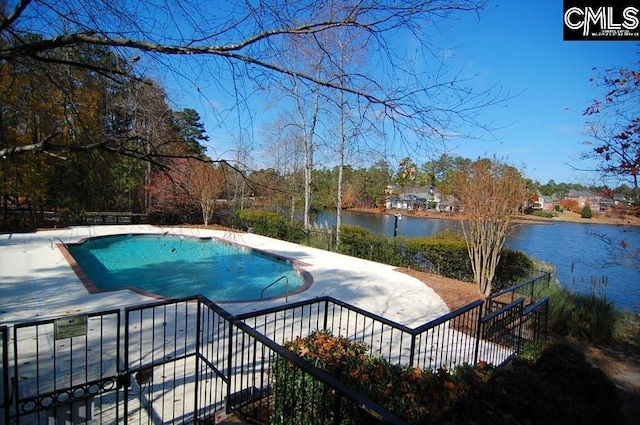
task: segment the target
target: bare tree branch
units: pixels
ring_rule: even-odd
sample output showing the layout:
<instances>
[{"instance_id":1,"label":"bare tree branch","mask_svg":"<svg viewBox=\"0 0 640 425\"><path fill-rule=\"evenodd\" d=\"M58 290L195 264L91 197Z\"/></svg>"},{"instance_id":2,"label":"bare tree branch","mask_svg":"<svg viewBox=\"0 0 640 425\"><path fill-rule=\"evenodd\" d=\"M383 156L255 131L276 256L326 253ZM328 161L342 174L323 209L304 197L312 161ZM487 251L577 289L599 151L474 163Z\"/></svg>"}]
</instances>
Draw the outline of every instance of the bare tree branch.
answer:
<instances>
[{"instance_id":1,"label":"bare tree branch","mask_svg":"<svg viewBox=\"0 0 640 425\"><path fill-rule=\"evenodd\" d=\"M11 26L21 15L28 6L31 0L21 0L16 6L12 14L7 16L2 9L0 12L0 16L2 19L0 22L0 33Z\"/></svg>"},{"instance_id":2,"label":"bare tree branch","mask_svg":"<svg viewBox=\"0 0 640 425\"><path fill-rule=\"evenodd\" d=\"M427 90L392 94L390 90L384 96L318 77L291 67L280 65L269 57L275 58L283 53L280 40L289 37L320 34L338 28L354 27L371 33L383 49L388 42L381 36L400 28L406 28L413 32L436 17L443 17L452 12L478 10L484 6L485 1L462 0L451 2L441 0L396 2L360 1L344 4L334 10L334 14L328 19L318 12L328 7L322 1L301 5L292 11L293 16L291 20L281 18L275 14L288 6L277 2L268 2L258 10L247 10L244 17L241 10L235 12L242 16L237 23L210 23L199 30L205 33L203 37L186 39L177 44L151 38L148 31L143 33L133 22L136 16L125 19L111 6L105 7L106 12L124 23L110 31L99 26L97 22L86 22L64 14L64 6L73 2L62 2L59 8L50 6L63 22L67 20L83 30L32 41L18 36L19 31L12 27L20 25L20 16L25 15L30 2L25 2L16 8L5 28L17 39L14 43L0 45L0 59L9 60L23 55L45 61L46 53L67 47L85 44L130 49L137 51L170 55L209 55L240 62L266 70L302 79L311 83L346 92L366 98L370 102L383 105L393 111L393 115L402 116L420 111L410 111L403 102ZM236 39L220 44L203 44L222 37ZM48 13L36 3L30 16ZM140 34L139 38L119 36L127 33ZM251 23L260 30L252 34ZM273 50L271 55L264 53L263 48ZM323 42L316 38L316 43L322 48ZM149 19L148 15L139 18ZM314 16L321 17L314 21Z\"/></svg>"}]
</instances>

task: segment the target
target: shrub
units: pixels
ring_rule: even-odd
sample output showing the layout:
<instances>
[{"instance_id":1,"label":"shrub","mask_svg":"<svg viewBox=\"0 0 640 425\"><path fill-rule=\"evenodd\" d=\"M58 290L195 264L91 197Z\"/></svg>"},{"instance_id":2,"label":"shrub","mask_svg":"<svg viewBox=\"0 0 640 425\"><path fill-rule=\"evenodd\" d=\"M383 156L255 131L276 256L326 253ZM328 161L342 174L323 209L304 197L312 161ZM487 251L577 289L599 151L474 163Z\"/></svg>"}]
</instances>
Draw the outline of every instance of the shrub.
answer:
<instances>
[{"instance_id":1,"label":"shrub","mask_svg":"<svg viewBox=\"0 0 640 425\"><path fill-rule=\"evenodd\" d=\"M340 253L396 266L409 267L418 270L431 272L464 280L470 280L472 274L464 240L455 234L446 233L420 238L407 238L401 237L391 238L375 234L359 227L343 225L341 229L341 236Z\"/></svg>"},{"instance_id":2,"label":"shrub","mask_svg":"<svg viewBox=\"0 0 640 425\"><path fill-rule=\"evenodd\" d=\"M340 251L341 253L401 267L408 267L416 270L428 272L460 280L473 281L473 274L465 240L461 235L449 232L443 232L426 237L410 238L397 237L391 238L375 234L359 227L342 225ZM500 262L497 267L494 282L496 290L509 286L528 276L529 270L534 263L522 252L503 249Z\"/></svg>"},{"instance_id":3,"label":"shrub","mask_svg":"<svg viewBox=\"0 0 640 425\"><path fill-rule=\"evenodd\" d=\"M534 263L526 254L521 251L516 251L504 248L501 253L500 260L496 268L493 285L493 291L496 292L514 285L529 277L529 272L533 269Z\"/></svg>"},{"instance_id":4,"label":"shrub","mask_svg":"<svg viewBox=\"0 0 640 425\"><path fill-rule=\"evenodd\" d=\"M551 218L555 217L555 214L553 212L541 210L536 210L531 212L531 215L544 218Z\"/></svg>"},{"instance_id":5,"label":"shrub","mask_svg":"<svg viewBox=\"0 0 640 425\"><path fill-rule=\"evenodd\" d=\"M360 258L372 259L374 251L379 251L380 247L383 245L386 238L375 234L357 226L342 225L341 232L340 252L344 254Z\"/></svg>"},{"instance_id":6,"label":"shrub","mask_svg":"<svg viewBox=\"0 0 640 425\"><path fill-rule=\"evenodd\" d=\"M614 332L614 337L617 342L623 345L636 347L636 349L640 348L640 313L627 312L622 314L616 324Z\"/></svg>"},{"instance_id":7,"label":"shrub","mask_svg":"<svg viewBox=\"0 0 640 425\"><path fill-rule=\"evenodd\" d=\"M506 367L498 368L482 363L476 366L462 365L450 371L441 369L436 371L393 365L383 358L371 354L368 346L362 343L335 336L326 331L318 331L305 338L299 338L284 345L291 351L410 423L448 424L453 423L490 425L520 423L579 423L584 424L617 423L621 420L620 401L614 386L599 369L593 368L579 352L567 345L547 343L529 347L526 355L515 359ZM274 383L275 401L273 423L332 423L332 393L322 384L292 373L292 364L280 358L275 369ZM359 417L356 412L355 423L368 423L364 417ZM345 413L348 406L341 406Z\"/></svg>"},{"instance_id":8,"label":"shrub","mask_svg":"<svg viewBox=\"0 0 640 425\"><path fill-rule=\"evenodd\" d=\"M464 238L459 234L448 232L439 233L428 237L412 238L398 237L392 238L376 234L357 226L342 225L341 230L340 253L400 267L406 267L465 281L473 281L473 274ZM306 234L300 225L290 223L287 218L277 213L254 210L239 210L235 214L236 227L245 230L252 228L254 233L298 243L308 240ZM494 291L511 285L528 276L528 271L532 266L531 260L522 252L503 249L500 262L497 267L494 280ZM328 240L323 242L327 247L332 242Z\"/></svg>"},{"instance_id":9,"label":"shrub","mask_svg":"<svg viewBox=\"0 0 640 425\"><path fill-rule=\"evenodd\" d=\"M474 374L467 372L463 377L466 390L466 397L460 399L455 408L455 423L468 423L494 425L505 424L520 423L576 423L585 424L620 423L622 419L620 401L614 385L607 378L602 371L591 366L580 352L564 344L552 344L548 343L528 358L516 358L509 366L501 368L488 368L481 365L473 370Z\"/></svg>"},{"instance_id":10,"label":"shrub","mask_svg":"<svg viewBox=\"0 0 640 425\"><path fill-rule=\"evenodd\" d=\"M552 396L558 401L558 413L565 413L558 417L566 420L558 422L588 424L619 423L621 418L621 404L618 394L614 385L601 370L592 366L582 353L566 344L557 343L550 345L542 351L535 365L534 373L542 380L552 384L553 392Z\"/></svg>"},{"instance_id":11,"label":"shrub","mask_svg":"<svg viewBox=\"0 0 640 425\"><path fill-rule=\"evenodd\" d=\"M574 199L564 199L559 202L560 207L567 210L574 212L578 212L579 206L578 201Z\"/></svg>"},{"instance_id":12,"label":"shrub","mask_svg":"<svg viewBox=\"0 0 640 425\"><path fill-rule=\"evenodd\" d=\"M444 370L434 372L408 367L393 366L384 358L370 354L369 347L363 343L335 336L326 331L318 331L305 338L297 338L293 341L285 344L287 348L315 366L320 368L353 389L363 394L375 402L411 423L438 423L445 419L446 413L453 407L459 389L448 372ZM318 390L321 384L308 382L300 379L294 382L284 374L292 375L290 370L285 369L287 362L279 359L274 383L276 403L274 423L331 423L332 416L329 410L333 409L333 404L324 402L323 398L333 399L327 395L321 396L327 389ZM299 391L313 389L315 396L310 396L306 392L304 400L294 400ZM360 422L366 418L358 418L356 412L356 423L369 423ZM346 403L340 409L347 409ZM349 416L344 416L347 424ZM295 390L290 387L294 384Z\"/></svg>"},{"instance_id":13,"label":"shrub","mask_svg":"<svg viewBox=\"0 0 640 425\"><path fill-rule=\"evenodd\" d=\"M581 212L581 218L585 218L589 219L592 218L593 214L591 209L589 205L588 204L584 206Z\"/></svg>"},{"instance_id":14,"label":"shrub","mask_svg":"<svg viewBox=\"0 0 640 425\"><path fill-rule=\"evenodd\" d=\"M235 226L246 231L250 229L258 234L270 237L297 243L304 241L305 237L304 229L298 223L292 223L284 216L278 213L258 210L238 210L235 215Z\"/></svg>"},{"instance_id":15,"label":"shrub","mask_svg":"<svg viewBox=\"0 0 640 425\"><path fill-rule=\"evenodd\" d=\"M427 237L413 238L408 241L408 247L411 253L410 267L419 270L433 273L461 280L469 281L473 280L473 274L470 260L468 256L466 243L460 235L448 232L444 232Z\"/></svg>"}]
</instances>

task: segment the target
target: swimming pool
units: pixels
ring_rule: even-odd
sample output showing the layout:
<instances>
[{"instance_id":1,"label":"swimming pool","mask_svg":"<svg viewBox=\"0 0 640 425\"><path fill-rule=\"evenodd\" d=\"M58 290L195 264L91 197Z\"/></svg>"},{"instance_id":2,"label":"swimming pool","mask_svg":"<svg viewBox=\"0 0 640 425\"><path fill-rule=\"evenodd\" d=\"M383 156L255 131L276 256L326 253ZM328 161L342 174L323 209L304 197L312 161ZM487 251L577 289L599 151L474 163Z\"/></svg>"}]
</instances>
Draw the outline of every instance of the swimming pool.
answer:
<instances>
[{"instance_id":1,"label":"swimming pool","mask_svg":"<svg viewBox=\"0 0 640 425\"><path fill-rule=\"evenodd\" d=\"M244 301L278 297L304 290L310 283L310 277L290 261L211 238L197 238L160 234L115 235L91 238L76 244L67 244L67 248L73 259L97 291L110 291L126 289L167 298L178 298L196 295L202 295L213 301Z\"/></svg>"}]
</instances>

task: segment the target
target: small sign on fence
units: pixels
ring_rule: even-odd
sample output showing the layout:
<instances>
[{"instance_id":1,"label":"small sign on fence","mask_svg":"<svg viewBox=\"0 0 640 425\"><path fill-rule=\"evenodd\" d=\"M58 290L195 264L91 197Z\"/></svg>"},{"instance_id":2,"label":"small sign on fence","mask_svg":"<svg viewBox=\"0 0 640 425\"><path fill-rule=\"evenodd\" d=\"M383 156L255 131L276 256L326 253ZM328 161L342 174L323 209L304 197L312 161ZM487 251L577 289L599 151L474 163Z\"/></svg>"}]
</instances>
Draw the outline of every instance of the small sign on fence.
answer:
<instances>
[{"instance_id":1,"label":"small sign on fence","mask_svg":"<svg viewBox=\"0 0 640 425\"><path fill-rule=\"evenodd\" d=\"M87 331L87 315L82 315L80 316L69 317L56 319L54 323L54 338L57 340L86 335Z\"/></svg>"}]
</instances>

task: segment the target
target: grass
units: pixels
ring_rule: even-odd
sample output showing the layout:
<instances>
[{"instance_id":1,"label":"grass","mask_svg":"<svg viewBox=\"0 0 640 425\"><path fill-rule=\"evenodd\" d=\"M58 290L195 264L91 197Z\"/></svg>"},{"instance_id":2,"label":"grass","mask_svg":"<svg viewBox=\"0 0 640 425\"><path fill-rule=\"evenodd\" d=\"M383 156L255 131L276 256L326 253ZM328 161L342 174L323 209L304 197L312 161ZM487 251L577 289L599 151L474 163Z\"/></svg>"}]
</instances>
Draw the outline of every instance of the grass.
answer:
<instances>
[{"instance_id":1,"label":"grass","mask_svg":"<svg viewBox=\"0 0 640 425\"><path fill-rule=\"evenodd\" d=\"M594 293L587 295L574 293L555 283L542 290L541 296L550 296L550 307L548 321L550 330L556 335L573 337L597 344L609 346L619 345L640 347L640 314L621 311L603 296Z\"/></svg>"}]
</instances>

